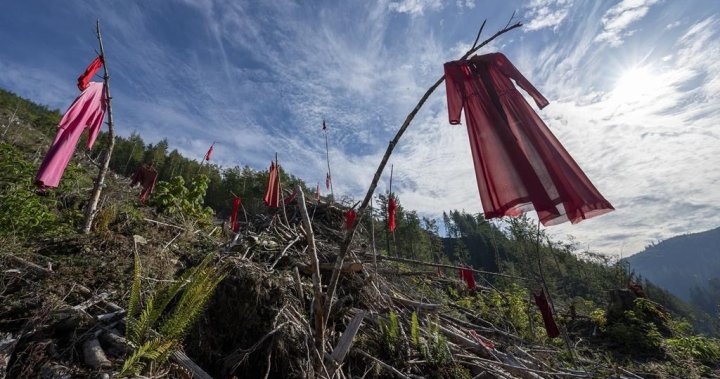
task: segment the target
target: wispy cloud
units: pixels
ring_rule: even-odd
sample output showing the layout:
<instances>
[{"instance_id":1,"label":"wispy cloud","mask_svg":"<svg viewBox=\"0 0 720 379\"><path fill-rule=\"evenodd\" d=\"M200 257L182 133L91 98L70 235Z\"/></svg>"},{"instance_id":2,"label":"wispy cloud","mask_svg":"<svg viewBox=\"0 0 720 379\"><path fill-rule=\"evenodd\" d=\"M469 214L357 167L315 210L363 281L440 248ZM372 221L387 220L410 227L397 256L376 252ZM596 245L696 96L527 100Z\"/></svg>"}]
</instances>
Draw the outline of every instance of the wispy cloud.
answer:
<instances>
[{"instance_id":1,"label":"wispy cloud","mask_svg":"<svg viewBox=\"0 0 720 379\"><path fill-rule=\"evenodd\" d=\"M218 141L213 159L224 166L245 165L264 170L276 150L284 167L310 183L325 181L324 140L320 127L323 118L328 121L335 193L357 197L363 196L390 138L427 88L442 75L442 63L459 57L472 43L479 19L489 18L486 33L503 26L512 9L523 9L527 33L511 32L480 52L503 51L552 103L539 113L605 196L615 205L618 211L573 226L561 225L548 230L557 235L572 234L593 248L608 253L639 251L649 241L717 226L720 222L717 194L720 137L716 127L720 121L720 27L717 17L707 17L696 7L650 1L623 1L609 8L604 2L569 0L534 1L527 6L519 2L496 2L491 8L469 1L420 1L315 3L190 0L171 3L137 2L103 3L103 26L113 84L115 118L120 134L127 135L135 129L150 143L167 137L171 147L199 160L213 140ZM390 160L395 168L395 187L404 206L436 218L446 209L482 212L465 126L449 126L444 89L441 85L418 114ZM72 28L82 20L94 20L93 12L102 2L73 6L67 23L51 16L30 33L20 25L0 30L0 84L35 100L64 108L76 94L73 80L89 60L95 41L90 27ZM42 45L57 29L68 33L61 42ZM45 65L44 56L82 56L77 62L61 58ZM662 22L651 22L646 15L656 7ZM24 9L15 19L36 12L31 6L12 5ZM73 40L72 32L88 37L83 41ZM0 13L0 23L8 24L8 16ZM85 50L67 52L73 44ZM386 174L378 191L386 190Z\"/></svg>"},{"instance_id":2,"label":"wispy cloud","mask_svg":"<svg viewBox=\"0 0 720 379\"><path fill-rule=\"evenodd\" d=\"M533 0L526 8L525 17L529 20L525 26L525 31L532 31L546 28L550 28L556 31L559 26L567 17L573 4L572 0Z\"/></svg>"},{"instance_id":3,"label":"wispy cloud","mask_svg":"<svg viewBox=\"0 0 720 379\"><path fill-rule=\"evenodd\" d=\"M394 1L389 3L388 6L391 11L402 13L407 13L413 15L422 15L427 10L437 10L442 8L443 4L441 0L403 0L399 1ZM474 2L462 2L463 7L471 3L470 9L474 6Z\"/></svg>"},{"instance_id":4,"label":"wispy cloud","mask_svg":"<svg viewBox=\"0 0 720 379\"><path fill-rule=\"evenodd\" d=\"M632 24L643 18L648 12L651 6L657 3L658 0L623 0L608 10L602 18L603 30L596 38L595 41L600 42L606 42L612 46L618 46L622 44L624 38L633 34L634 30L628 30Z\"/></svg>"}]
</instances>

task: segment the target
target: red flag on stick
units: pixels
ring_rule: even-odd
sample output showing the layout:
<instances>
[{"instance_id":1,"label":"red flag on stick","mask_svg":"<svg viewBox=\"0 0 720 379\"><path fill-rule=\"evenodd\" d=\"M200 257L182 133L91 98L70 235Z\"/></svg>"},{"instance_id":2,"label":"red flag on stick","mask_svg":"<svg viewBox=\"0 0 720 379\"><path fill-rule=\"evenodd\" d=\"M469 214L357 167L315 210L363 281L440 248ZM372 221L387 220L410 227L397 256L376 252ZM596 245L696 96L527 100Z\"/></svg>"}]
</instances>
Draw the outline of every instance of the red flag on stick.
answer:
<instances>
[{"instance_id":1,"label":"red flag on stick","mask_svg":"<svg viewBox=\"0 0 720 379\"><path fill-rule=\"evenodd\" d=\"M395 199L395 197L391 194L389 199L388 206L388 227L390 232L394 232L396 225L395 217L396 215L397 205Z\"/></svg>"},{"instance_id":2,"label":"red flag on stick","mask_svg":"<svg viewBox=\"0 0 720 379\"><path fill-rule=\"evenodd\" d=\"M239 197L235 197L233 200L233 205L231 214L230 219L230 225L233 232L237 232L239 229L239 225L237 221L237 216L239 207L241 203L241 199Z\"/></svg>"},{"instance_id":3,"label":"red flag on stick","mask_svg":"<svg viewBox=\"0 0 720 379\"><path fill-rule=\"evenodd\" d=\"M211 157L211 153L212 154L215 142L213 142L206 154L204 158L206 160L204 161L209 161Z\"/></svg>"},{"instance_id":4,"label":"red flag on stick","mask_svg":"<svg viewBox=\"0 0 720 379\"><path fill-rule=\"evenodd\" d=\"M78 77L77 82L78 89L83 92L88 86L90 81L95 74L102 66L104 62L102 56L97 56L87 67L83 73Z\"/></svg>"},{"instance_id":5,"label":"red flag on stick","mask_svg":"<svg viewBox=\"0 0 720 379\"><path fill-rule=\"evenodd\" d=\"M269 171L268 186L264 198L264 203L271 208L278 208L280 205L280 188L279 175L277 167L274 162L272 162Z\"/></svg>"}]
</instances>

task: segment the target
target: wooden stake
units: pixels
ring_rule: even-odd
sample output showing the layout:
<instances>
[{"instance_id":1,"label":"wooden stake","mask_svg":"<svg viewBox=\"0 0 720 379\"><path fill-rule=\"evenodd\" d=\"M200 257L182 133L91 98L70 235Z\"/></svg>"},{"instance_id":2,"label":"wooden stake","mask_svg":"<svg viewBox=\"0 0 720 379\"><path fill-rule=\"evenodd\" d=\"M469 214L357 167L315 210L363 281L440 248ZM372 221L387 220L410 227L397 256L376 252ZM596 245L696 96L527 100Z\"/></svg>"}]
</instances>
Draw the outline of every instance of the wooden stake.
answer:
<instances>
[{"instance_id":1,"label":"wooden stake","mask_svg":"<svg viewBox=\"0 0 720 379\"><path fill-rule=\"evenodd\" d=\"M83 229L83 233L87 234L90 232L95 215L96 216L98 204L108 169L115 142L114 128L111 104L111 99L109 81L109 75L107 67L107 61L101 36L100 29L99 18L96 22L96 32L100 50L100 54L103 59L105 97L107 101L108 129L108 137L109 143L101 166L100 166L98 175L95 181L90 199L85 211L85 220Z\"/></svg>"},{"instance_id":2,"label":"wooden stake","mask_svg":"<svg viewBox=\"0 0 720 379\"><path fill-rule=\"evenodd\" d=\"M302 218L303 227L311 255L312 274L314 298L313 301L314 321L315 335L315 346L319 353L319 357L324 357L324 334L326 313L323 310L324 297L321 287L321 277L319 263L314 236L310 219L306 206L304 194L300 185L296 186L298 201ZM316 365L316 372L320 372L320 368L322 365L322 358L320 358Z\"/></svg>"},{"instance_id":3,"label":"wooden stake","mask_svg":"<svg viewBox=\"0 0 720 379\"><path fill-rule=\"evenodd\" d=\"M422 107L429 97L444 80L444 76L436 81L425 93L421 98L415 107L408 115L393 139L389 143L388 147L376 171L369 188L358 210L359 217L355 221L346 235L341 245L338 257L336 258L335 267L329 283L326 296L325 306L326 314L330 309L340 275L340 270L344 259L350 248L354 234L369 203L370 199L374 193L383 171L395 147L413 119ZM464 60L481 48L489 43L499 36L512 30L521 27L522 23L517 23L507 26L467 52L459 60Z\"/></svg>"},{"instance_id":4,"label":"wooden stake","mask_svg":"<svg viewBox=\"0 0 720 379\"><path fill-rule=\"evenodd\" d=\"M330 178L329 185L330 183L330 202L333 203L335 199L334 196L333 184L333 180L330 167L329 153L328 140L328 135L327 128L325 128L324 131L325 136L326 154L327 167L328 171L328 175ZM323 123L325 123L325 120L323 120Z\"/></svg>"}]
</instances>

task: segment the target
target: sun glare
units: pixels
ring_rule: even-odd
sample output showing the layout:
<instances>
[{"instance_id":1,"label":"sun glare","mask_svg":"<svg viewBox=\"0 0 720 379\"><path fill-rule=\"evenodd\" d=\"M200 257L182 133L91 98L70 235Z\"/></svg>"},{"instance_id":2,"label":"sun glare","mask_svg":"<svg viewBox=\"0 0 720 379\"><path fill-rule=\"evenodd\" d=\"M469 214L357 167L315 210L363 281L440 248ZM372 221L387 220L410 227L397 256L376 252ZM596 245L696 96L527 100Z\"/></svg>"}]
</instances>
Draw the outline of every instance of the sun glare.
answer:
<instances>
[{"instance_id":1,"label":"sun glare","mask_svg":"<svg viewBox=\"0 0 720 379\"><path fill-rule=\"evenodd\" d=\"M628 102L636 101L646 96L651 95L654 90L658 86L657 79L651 70L647 67L634 67L627 70L621 74L616 83L613 92L614 97L619 101Z\"/></svg>"}]
</instances>

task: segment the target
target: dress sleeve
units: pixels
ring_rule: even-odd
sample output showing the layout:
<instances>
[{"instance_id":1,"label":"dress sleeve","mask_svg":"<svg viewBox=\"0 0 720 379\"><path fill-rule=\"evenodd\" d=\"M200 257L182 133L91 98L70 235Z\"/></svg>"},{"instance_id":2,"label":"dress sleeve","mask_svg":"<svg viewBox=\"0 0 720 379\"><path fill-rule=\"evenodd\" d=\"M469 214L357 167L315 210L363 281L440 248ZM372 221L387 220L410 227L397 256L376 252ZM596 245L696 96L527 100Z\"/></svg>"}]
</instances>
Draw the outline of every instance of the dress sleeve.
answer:
<instances>
[{"instance_id":1,"label":"dress sleeve","mask_svg":"<svg viewBox=\"0 0 720 379\"><path fill-rule=\"evenodd\" d=\"M462 80L462 73L461 66L456 62L447 62L444 66L448 107L449 123L453 125L460 124L460 116L463 105Z\"/></svg>"},{"instance_id":2,"label":"dress sleeve","mask_svg":"<svg viewBox=\"0 0 720 379\"><path fill-rule=\"evenodd\" d=\"M543 108L549 104L548 100L525 78L509 60L503 53L496 53L495 62L501 71L508 77L512 79L534 99L539 108Z\"/></svg>"}]
</instances>

